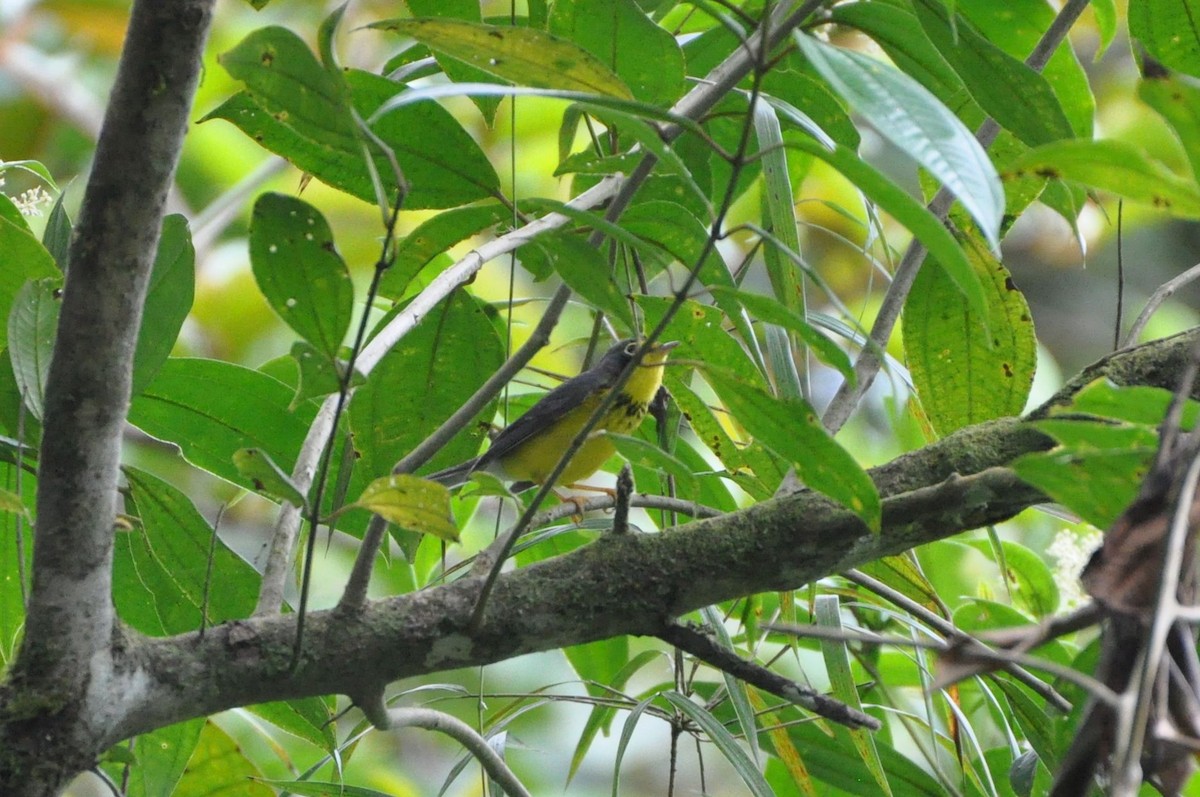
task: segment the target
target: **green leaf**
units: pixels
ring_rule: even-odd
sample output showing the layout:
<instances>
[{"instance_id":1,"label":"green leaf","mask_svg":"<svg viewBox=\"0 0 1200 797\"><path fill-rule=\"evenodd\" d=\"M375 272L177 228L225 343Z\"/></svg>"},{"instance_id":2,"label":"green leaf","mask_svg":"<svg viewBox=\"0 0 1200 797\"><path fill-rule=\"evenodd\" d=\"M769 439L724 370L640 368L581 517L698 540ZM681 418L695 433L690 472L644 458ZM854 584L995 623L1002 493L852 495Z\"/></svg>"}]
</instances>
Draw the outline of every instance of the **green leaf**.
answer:
<instances>
[{"instance_id":1,"label":"green leaf","mask_svg":"<svg viewBox=\"0 0 1200 797\"><path fill-rule=\"evenodd\" d=\"M405 0L407 6L414 17L431 17L456 19L479 24L482 20L479 0ZM435 58L448 79L457 83L486 82L490 79L488 73L467 63L440 53L435 53ZM471 97L473 101L482 113L489 126L493 125L500 100L494 97Z\"/></svg>"},{"instance_id":2,"label":"green leaf","mask_svg":"<svg viewBox=\"0 0 1200 797\"><path fill-rule=\"evenodd\" d=\"M198 743L186 769L186 773L170 797L210 797L221 794L236 794L240 797L273 797L275 791L260 782L261 773L245 751L217 725L210 720L205 723Z\"/></svg>"},{"instance_id":3,"label":"green leaf","mask_svg":"<svg viewBox=\"0 0 1200 797\"><path fill-rule=\"evenodd\" d=\"M847 644L843 641L832 639L822 639L820 645L833 696L853 709L862 710L862 705L851 668ZM892 795L886 770L883 766L871 732L865 728L848 730L855 749L883 794ZM835 633L843 632L838 597L834 595L818 595L814 605L814 615L817 625Z\"/></svg>"},{"instance_id":4,"label":"green leaf","mask_svg":"<svg viewBox=\"0 0 1200 797\"><path fill-rule=\"evenodd\" d=\"M246 83L248 91L236 94L202 120L217 118L229 120L269 150L287 158L298 167L330 185L369 202L376 203L374 184L364 158L368 147L353 121L352 110L365 119L402 88L386 78L357 70L334 74L325 69L303 42L287 29L271 27L258 30L220 59L232 75ZM452 206L492 196L499 188L499 178L478 146L449 112L432 102L398 108L372 126L374 135L394 152L412 188L404 199L406 209ZM372 144L369 151L390 198L397 188L389 159Z\"/></svg>"},{"instance_id":5,"label":"green leaf","mask_svg":"<svg viewBox=\"0 0 1200 797\"><path fill-rule=\"evenodd\" d=\"M796 146L830 164L872 200L903 224L922 242L965 298L972 309L982 315L986 306L985 290L970 259L946 227L925 207L910 196L884 175L854 153L839 146L831 150L811 142L800 141L788 146Z\"/></svg>"},{"instance_id":6,"label":"green leaf","mask_svg":"<svg viewBox=\"0 0 1200 797\"><path fill-rule=\"evenodd\" d=\"M1170 68L1178 70L1193 77L1200 77L1200 3L1196 0L1130 0L1128 10L1129 35L1138 40L1154 58Z\"/></svg>"},{"instance_id":7,"label":"green leaf","mask_svg":"<svg viewBox=\"0 0 1200 797\"><path fill-rule=\"evenodd\" d=\"M59 193L50 212L42 238L43 244L53 257L59 269L65 272L67 268L70 241L72 232L72 223L63 204L65 194Z\"/></svg>"},{"instance_id":8,"label":"green leaf","mask_svg":"<svg viewBox=\"0 0 1200 797\"><path fill-rule=\"evenodd\" d=\"M58 277L27 282L15 296L8 320L7 333L13 370L24 403L33 417L40 421L43 416L43 402L45 385L52 357L61 303L60 293L61 281Z\"/></svg>"},{"instance_id":9,"label":"green leaf","mask_svg":"<svg viewBox=\"0 0 1200 797\"><path fill-rule=\"evenodd\" d=\"M200 627L207 583L208 625L249 616L256 604L259 578L255 570L220 541L212 545L214 531L185 494L167 482L138 469L126 466L124 472L129 484L133 509L141 523L132 530L118 532L114 560L114 601L122 621L144 633L157 636L183 633ZM211 581L208 561L210 549L213 553Z\"/></svg>"},{"instance_id":10,"label":"green leaf","mask_svg":"<svg viewBox=\"0 0 1200 797\"><path fill-rule=\"evenodd\" d=\"M366 509L405 529L431 535L454 542L459 542L459 532L450 509L450 491L443 485L407 474L394 474L376 479L369 484L356 501L347 506Z\"/></svg>"},{"instance_id":11,"label":"green leaf","mask_svg":"<svg viewBox=\"0 0 1200 797\"><path fill-rule=\"evenodd\" d=\"M1006 53L978 32L974 26L961 17L949 18L945 7L936 0L915 0L914 9L923 28L941 55L951 64L981 108L1030 147L1074 136L1072 127L1047 80L1016 58ZM1021 97L1021 102L1014 102L1013 97Z\"/></svg>"},{"instance_id":12,"label":"green leaf","mask_svg":"<svg viewBox=\"0 0 1200 797\"><path fill-rule=\"evenodd\" d=\"M498 223L514 216L512 210L498 201L491 201L477 205L446 210L423 222L400 240L396 248L394 261L379 282L379 295L393 299L400 299L413 278L438 255L470 237L482 233Z\"/></svg>"},{"instance_id":13,"label":"green leaf","mask_svg":"<svg viewBox=\"0 0 1200 797\"><path fill-rule=\"evenodd\" d=\"M0 215L0 319L6 323L0 324L0 347L8 346L8 321L16 295L28 281L61 276L50 253L29 232L27 227L23 227Z\"/></svg>"},{"instance_id":14,"label":"green leaf","mask_svg":"<svg viewBox=\"0 0 1200 797\"><path fill-rule=\"evenodd\" d=\"M281 123L297 129L311 131L318 141L349 151L358 151L358 133L351 115L351 105L344 82L320 64L304 41L290 29L279 26L268 26L253 31L231 50L218 57L219 62L231 76L245 84L260 105Z\"/></svg>"},{"instance_id":15,"label":"green leaf","mask_svg":"<svg viewBox=\"0 0 1200 797\"><path fill-rule=\"evenodd\" d=\"M545 263L554 269L563 282L591 305L617 319L628 329L635 327L628 298L621 293L614 278L611 267L599 250L577 235L564 233L550 236L540 236L532 243L540 248L545 255Z\"/></svg>"},{"instance_id":16,"label":"green leaf","mask_svg":"<svg viewBox=\"0 0 1200 797\"><path fill-rule=\"evenodd\" d=\"M1000 182L986 154L973 135L953 114L923 87L905 74L861 53L827 45L798 32L794 38L810 62L832 86L886 138L940 180L959 200L975 220L992 246L998 247L1000 221L1004 210L1004 193Z\"/></svg>"},{"instance_id":17,"label":"green leaf","mask_svg":"<svg viewBox=\"0 0 1200 797\"><path fill-rule=\"evenodd\" d=\"M1056 17L1056 9L1041 0L1007 0L1000 4L993 0L957 0L947 7L964 15L987 39L1023 62L1035 48ZM1079 62L1070 38L1066 38L1059 45L1041 72L1052 87L1076 137L1092 138L1095 106L1088 75ZM1111 0L1092 0L1091 4L1100 20L1103 5L1109 4Z\"/></svg>"},{"instance_id":18,"label":"green leaf","mask_svg":"<svg viewBox=\"0 0 1200 797\"><path fill-rule=\"evenodd\" d=\"M285 500L297 507L304 507L305 499L303 493L287 473L271 460L270 455L258 448L244 448L235 452L233 456L234 464L240 474L254 485L256 491L277 498Z\"/></svg>"},{"instance_id":19,"label":"green leaf","mask_svg":"<svg viewBox=\"0 0 1200 797\"><path fill-rule=\"evenodd\" d=\"M944 606L936 590L922 572L910 554L902 554L884 557L859 567L865 573L898 591L937 615L945 615Z\"/></svg>"},{"instance_id":20,"label":"green leaf","mask_svg":"<svg viewBox=\"0 0 1200 797\"><path fill-rule=\"evenodd\" d=\"M667 691L662 695L676 708L689 719L696 724L707 738L713 742L724 758L756 797L774 797L774 793L743 748L724 726L710 713L689 698L675 691Z\"/></svg>"},{"instance_id":21,"label":"green leaf","mask_svg":"<svg viewBox=\"0 0 1200 797\"><path fill-rule=\"evenodd\" d=\"M683 54L670 32L651 21L633 0L576 0L568 3L555 3L549 19L549 32L566 38L588 51L619 77L637 100L668 107L682 94L684 83L684 65Z\"/></svg>"},{"instance_id":22,"label":"green leaf","mask_svg":"<svg viewBox=\"0 0 1200 797\"><path fill-rule=\"evenodd\" d=\"M311 697L299 699L261 704L249 706L247 710L297 737L305 740L327 751L332 751L338 746L334 725L333 698Z\"/></svg>"},{"instance_id":23,"label":"green leaf","mask_svg":"<svg viewBox=\"0 0 1200 797\"><path fill-rule=\"evenodd\" d=\"M152 380L170 354L194 301L195 271L194 264L195 254L186 217L173 213L164 219L143 311L133 368L133 394L137 393Z\"/></svg>"},{"instance_id":24,"label":"green leaf","mask_svg":"<svg viewBox=\"0 0 1200 797\"><path fill-rule=\"evenodd\" d=\"M265 787L272 787L263 793L270 796L279 793L300 795L302 797L393 797L393 792L352 785L344 782L333 782L290 780L263 780L256 784Z\"/></svg>"},{"instance_id":25,"label":"green leaf","mask_svg":"<svg viewBox=\"0 0 1200 797\"><path fill-rule=\"evenodd\" d=\"M389 473L397 461L422 441L459 407L504 361L503 347L487 307L465 292L458 291L431 312L381 359L364 385L355 392L348 415L355 446L361 457L356 470L364 473L367 479ZM450 466L476 455L495 412L495 403L489 403L477 417L429 462L429 470Z\"/></svg>"},{"instance_id":26,"label":"green leaf","mask_svg":"<svg viewBox=\"0 0 1200 797\"><path fill-rule=\"evenodd\" d=\"M1200 88L1162 70L1147 70L1147 75L1138 83L1138 97L1162 116L1170 125L1184 150L1191 166L1193 179L1200 179Z\"/></svg>"},{"instance_id":27,"label":"green leaf","mask_svg":"<svg viewBox=\"0 0 1200 797\"><path fill-rule=\"evenodd\" d=\"M803 400L778 399L741 381L728 372L709 366L704 373L736 420L757 440L792 462L800 479L809 487L830 497L861 518L870 530L878 533L881 523L881 502L875 486L867 474L848 452L829 436L813 409Z\"/></svg>"},{"instance_id":28,"label":"green leaf","mask_svg":"<svg viewBox=\"0 0 1200 797\"><path fill-rule=\"evenodd\" d=\"M1113 140L1085 141L1073 140L1052 143L1033 149L1010 162L1005 173L1020 177L1027 173L1073 181L1135 201L1147 203L1178 217L1200 218L1200 190L1194 180L1186 180L1172 173L1159 162L1151 160L1145 153L1126 143Z\"/></svg>"},{"instance_id":29,"label":"green leaf","mask_svg":"<svg viewBox=\"0 0 1200 797\"><path fill-rule=\"evenodd\" d=\"M1018 606L1029 611L1031 615L1040 619L1053 614L1059 610L1060 594L1053 575L1042 557L1023 545L1009 540L1001 540L1005 581L1011 585L1012 595ZM1000 565L1000 557L993 556L992 543L988 540L971 540L967 543L989 555Z\"/></svg>"},{"instance_id":30,"label":"green leaf","mask_svg":"<svg viewBox=\"0 0 1200 797\"><path fill-rule=\"evenodd\" d=\"M271 306L290 327L330 359L336 356L350 322L353 309L353 286L347 266L335 248L331 229L318 210L299 198L267 192L259 197L253 209L250 232L250 259L255 279Z\"/></svg>"},{"instance_id":31,"label":"green leaf","mask_svg":"<svg viewBox=\"0 0 1200 797\"><path fill-rule=\"evenodd\" d=\"M122 792L127 797L154 797L173 794L176 786L185 773L188 762L196 748L206 721L202 718L172 725L136 736L134 755L137 763L127 769L128 775L127 787ZM122 766L116 776L119 780L126 769Z\"/></svg>"},{"instance_id":32,"label":"green leaf","mask_svg":"<svg viewBox=\"0 0 1200 797\"><path fill-rule=\"evenodd\" d=\"M305 400L321 397L338 392L341 388L341 382L346 365L343 361L332 359L305 341L296 341L293 345L290 354L298 366L299 382L294 396L289 406L289 410L293 409ZM349 384L352 389L365 383L365 378L357 368Z\"/></svg>"},{"instance_id":33,"label":"green leaf","mask_svg":"<svg viewBox=\"0 0 1200 797\"><path fill-rule=\"evenodd\" d=\"M0 512L16 514L29 518L30 514L28 508L21 497L16 493L6 489L0 489Z\"/></svg>"},{"instance_id":34,"label":"green leaf","mask_svg":"<svg viewBox=\"0 0 1200 797\"><path fill-rule=\"evenodd\" d=\"M286 471L291 472L313 413L293 414L286 411L293 392L288 386L262 373L229 363L207 359L171 358L166 361L153 382L130 404L129 421L153 437L176 444L190 463L232 482L253 490L253 484L238 472L233 461L234 452L244 448L260 448Z\"/></svg>"},{"instance_id":35,"label":"green leaf","mask_svg":"<svg viewBox=\"0 0 1200 797\"><path fill-rule=\"evenodd\" d=\"M603 729L606 733L616 713L615 707L607 705L599 704L592 709L573 754L567 780L568 786L577 772L596 735ZM605 685L604 691L623 689L630 678L647 665L659 659L662 654L654 650L645 650L630 658L625 663L614 675L596 683ZM591 646L589 645L571 647L564 649L573 667L576 666L570 651ZM588 684L589 692L600 687ZM625 640L627 649L628 637L614 638ZM603 640L608 643L613 640ZM581 671L576 667L576 673Z\"/></svg>"},{"instance_id":36,"label":"green leaf","mask_svg":"<svg viewBox=\"0 0 1200 797\"><path fill-rule=\"evenodd\" d=\"M1104 379L1096 379L1077 392L1069 407L1058 409L1054 415L1084 413L1157 428L1162 421L1173 398L1173 392L1162 388L1141 385L1118 386ZM1185 403L1181 421L1183 429L1193 429L1200 414L1200 403L1190 399Z\"/></svg>"},{"instance_id":37,"label":"green leaf","mask_svg":"<svg viewBox=\"0 0 1200 797\"><path fill-rule=\"evenodd\" d=\"M622 80L600 61L574 43L536 29L493 26L456 20L455 19L395 19L376 22L367 27L394 31L417 40L435 50L472 65L496 77L520 86L557 89L627 98L634 96Z\"/></svg>"},{"instance_id":38,"label":"green leaf","mask_svg":"<svg viewBox=\"0 0 1200 797\"><path fill-rule=\"evenodd\" d=\"M1114 427L1108 423L1064 420L1035 422L1035 426L1065 443L1049 452L1024 455L1011 466L1017 475L1098 528L1108 528L1133 500L1147 472L1157 444L1157 435L1151 429L1123 426Z\"/></svg>"},{"instance_id":39,"label":"green leaf","mask_svg":"<svg viewBox=\"0 0 1200 797\"><path fill-rule=\"evenodd\" d=\"M633 463L664 471L667 475L675 477L679 497L694 500L699 500L699 486L698 481L689 468L680 460L649 441L625 435L606 433L622 457Z\"/></svg>"},{"instance_id":40,"label":"green leaf","mask_svg":"<svg viewBox=\"0 0 1200 797\"><path fill-rule=\"evenodd\" d=\"M721 295L727 296L743 307L753 316L762 321L783 327L797 334L813 352L819 360L836 369L849 380L854 381L854 371L848 355L831 340L798 315L773 298L743 291L731 290L722 286L713 286L708 289L714 296Z\"/></svg>"},{"instance_id":41,"label":"green leaf","mask_svg":"<svg viewBox=\"0 0 1200 797\"><path fill-rule=\"evenodd\" d=\"M966 305L960 292L941 269L921 268L907 299L901 321L906 359L920 402L933 427L943 436L966 426L1000 417L1016 415L1022 411L1031 389L1037 359L1036 342L1029 306L1000 261L993 257L980 240L964 233L963 245L985 292L985 313L981 315Z\"/></svg>"}]
</instances>

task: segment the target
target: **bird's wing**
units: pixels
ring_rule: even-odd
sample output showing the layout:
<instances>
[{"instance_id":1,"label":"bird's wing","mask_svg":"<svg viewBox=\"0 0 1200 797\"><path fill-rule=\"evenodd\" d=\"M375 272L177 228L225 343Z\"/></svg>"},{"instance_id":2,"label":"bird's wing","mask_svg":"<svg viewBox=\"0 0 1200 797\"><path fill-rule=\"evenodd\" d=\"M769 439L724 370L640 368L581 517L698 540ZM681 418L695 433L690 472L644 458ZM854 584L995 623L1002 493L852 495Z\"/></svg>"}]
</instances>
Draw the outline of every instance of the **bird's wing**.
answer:
<instances>
[{"instance_id":1,"label":"bird's wing","mask_svg":"<svg viewBox=\"0 0 1200 797\"><path fill-rule=\"evenodd\" d=\"M593 372L585 372L563 383L549 392L524 414L501 432L495 439L487 451L480 456L476 468L485 468L490 464L498 461L517 449L537 432L555 423L586 400L592 392L604 386L605 378Z\"/></svg>"}]
</instances>

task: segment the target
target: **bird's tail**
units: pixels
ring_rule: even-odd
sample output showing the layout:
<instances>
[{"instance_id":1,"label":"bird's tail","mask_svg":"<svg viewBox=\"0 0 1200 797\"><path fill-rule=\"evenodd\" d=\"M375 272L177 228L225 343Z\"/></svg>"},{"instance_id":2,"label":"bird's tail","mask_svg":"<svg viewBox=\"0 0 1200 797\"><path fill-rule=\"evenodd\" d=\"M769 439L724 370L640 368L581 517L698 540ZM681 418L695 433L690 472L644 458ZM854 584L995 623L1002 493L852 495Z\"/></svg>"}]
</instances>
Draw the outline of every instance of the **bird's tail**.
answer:
<instances>
[{"instance_id":1,"label":"bird's tail","mask_svg":"<svg viewBox=\"0 0 1200 797\"><path fill-rule=\"evenodd\" d=\"M477 468L479 458L475 458L446 469L425 476L422 478L437 482L449 488L460 486L468 481L472 472Z\"/></svg>"}]
</instances>

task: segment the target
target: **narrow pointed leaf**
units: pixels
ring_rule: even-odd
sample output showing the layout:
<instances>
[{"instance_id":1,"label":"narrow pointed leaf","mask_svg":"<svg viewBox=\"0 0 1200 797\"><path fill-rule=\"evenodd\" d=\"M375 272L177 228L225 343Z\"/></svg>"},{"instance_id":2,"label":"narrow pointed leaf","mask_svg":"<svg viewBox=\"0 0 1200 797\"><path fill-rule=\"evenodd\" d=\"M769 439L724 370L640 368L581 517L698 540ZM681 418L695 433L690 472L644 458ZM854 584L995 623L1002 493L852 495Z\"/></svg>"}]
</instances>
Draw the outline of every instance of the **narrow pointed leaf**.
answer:
<instances>
[{"instance_id":1,"label":"narrow pointed leaf","mask_svg":"<svg viewBox=\"0 0 1200 797\"><path fill-rule=\"evenodd\" d=\"M832 86L886 138L935 176L955 195L975 220L992 247L998 246L1000 220L1004 210L1004 195L1000 181L985 152L962 122L922 86L900 71L860 53L824 44L804 34L796 33L795 39L810 62Z\"/></svg>"}]
</instances>

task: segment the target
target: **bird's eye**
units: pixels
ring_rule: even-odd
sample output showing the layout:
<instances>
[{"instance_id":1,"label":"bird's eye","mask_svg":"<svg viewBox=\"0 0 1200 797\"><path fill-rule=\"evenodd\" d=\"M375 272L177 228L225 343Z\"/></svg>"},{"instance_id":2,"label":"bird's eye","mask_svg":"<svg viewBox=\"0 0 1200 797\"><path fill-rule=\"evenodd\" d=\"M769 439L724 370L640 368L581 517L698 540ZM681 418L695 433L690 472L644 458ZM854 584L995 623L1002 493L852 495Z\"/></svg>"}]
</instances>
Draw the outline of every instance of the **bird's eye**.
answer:
<instances>
[{"instance_id":1,"label":"bird's eye","mask_svg":"<svg viewBox=\"0 0 1200 797\"><path fill-rule=\"evenodd\" d=\"M636 342L630 342L625 346L624 351L627 356L632 356L637 352L638 346Z\"/></svg>"}]
</instances>

